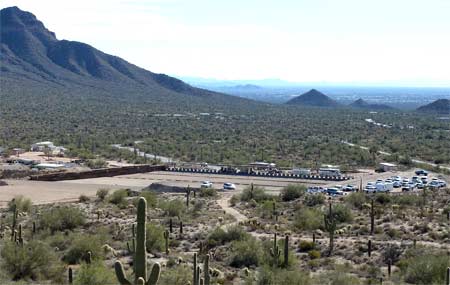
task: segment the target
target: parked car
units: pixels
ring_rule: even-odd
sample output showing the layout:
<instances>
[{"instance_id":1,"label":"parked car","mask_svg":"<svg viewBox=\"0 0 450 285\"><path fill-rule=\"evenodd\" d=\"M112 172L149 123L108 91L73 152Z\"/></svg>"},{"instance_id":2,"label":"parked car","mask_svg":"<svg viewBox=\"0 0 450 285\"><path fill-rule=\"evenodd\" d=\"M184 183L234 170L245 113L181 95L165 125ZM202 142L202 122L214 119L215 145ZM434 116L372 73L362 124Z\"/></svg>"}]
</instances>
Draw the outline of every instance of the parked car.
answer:
<instances>
[{"instance_id":1,"label":"parked car","mask_svg":"<svg viewBox=\"0 0 450 285\"><path fill-rule=\"evenodd\" d=\"M223 189L226 190L235 190L236 188L236 186L232 183L224 183L223 185Z\"/></svg>"},{"instance_id":2,"label":"parked car","mask_svg":"<svg viewBox=\"0 0 450 285\"><path fill-rule=\"evenodd\" d=\"M377 192L377 187L373 185L368 185L364 188L364 192L369 193L373 193Z\"/></svg>"},{"instance_id":3,"label":"parked car","mask_svg":"<svg viewBox=\"0 0 450 285\"><path fill-rule=\"evenodd\" d=\"M331 196L341 195L345 195L343 193L343 191L333 187L334 188L327 188L327 194Z\"/></svg>"},{"instance_id":4,"label":"parked car","mask_svg":"<svg viewBox=\"0 0 450 285\"><path fill-rule=\"evenodd\" d=\"M425 176L428 176L428 172L422 169L418 169L420 170L416 170L415 173L416 175L423 176L421 175Z\"/></svg>"},{"instance_id":5,"label":"parked car","mask_svg":"<svg viewBox=\"0 0 450 285\"><path fill-rule=\"evenodd\" d=\"M344 186L342 189L344 192L354 192L358 189L354 186L349 184L349 185Z\"/></svg>"},{"instance_id":6,"label":"parked car","mask_svg":"<svg viewBox=\"0 0 450 285\"><path fill-rule=\"evenodd\" d=\"M396 188L398 188L402 186L402 182L400 181L394 181L393 183L393 187Z\"/></svg>"},{"instance_id":7,"label":"parked car","mask_svg":"<svg viewBox=\"0 0 450 285\"><path fill-rule=\"evenodd\" d=\"M213 187L213 183L209 181L203 181L200 186L200 188L211 188Z\"/></svg>"}]
</instances>

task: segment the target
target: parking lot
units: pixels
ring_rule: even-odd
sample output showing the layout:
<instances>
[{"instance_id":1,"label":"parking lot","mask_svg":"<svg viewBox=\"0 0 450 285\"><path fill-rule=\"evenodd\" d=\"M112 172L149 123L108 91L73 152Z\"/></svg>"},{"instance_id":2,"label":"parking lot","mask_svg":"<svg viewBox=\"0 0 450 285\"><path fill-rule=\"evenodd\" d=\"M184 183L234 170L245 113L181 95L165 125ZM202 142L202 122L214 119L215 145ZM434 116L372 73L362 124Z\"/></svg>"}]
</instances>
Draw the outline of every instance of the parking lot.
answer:
<instances>
[{"instance_id":1,"label":"parking lot","mask_svg":"<svg viewBox=\"0 0 450 285\"><path fill-rule=\"evenodd\" d=\"M215 189L222 189L224 183L233 183L236 187L235 192L239 192L253 183L256 186L263 187L271 194L277 195L283 187L292 184L299 184L307 186L320 186L326 188L333 187L337 184L345 185L350 184L358 187L362 181L363 188L369 181L384 180L393 176L400 176L410 178L415 175L414 170L398 172L375 173L373 170L362 170L358 173L352 173L354 179L343 182L334 182L314 180L304 180L284 178L256 177L221 175L197 173L188 173L168 172L166 171L108 177L54 182L47 182L23 180L5 180L9 185L0 187L0 207L4 207L8 202L17 195L23 195L29 198L36 204L70 201L76 201L80 195L94 196L98 189L105 188L113 190L123 188L129 188L134 190L138 190L148 186L153 183L159 183L170 186L187 187L188 185L192 187L199 187L203 181L210 181ZM394 188L392 192L401 192L401 188ZM429 177L436 177L436 174L430 173Z\"/></svg>"}]
</instances>

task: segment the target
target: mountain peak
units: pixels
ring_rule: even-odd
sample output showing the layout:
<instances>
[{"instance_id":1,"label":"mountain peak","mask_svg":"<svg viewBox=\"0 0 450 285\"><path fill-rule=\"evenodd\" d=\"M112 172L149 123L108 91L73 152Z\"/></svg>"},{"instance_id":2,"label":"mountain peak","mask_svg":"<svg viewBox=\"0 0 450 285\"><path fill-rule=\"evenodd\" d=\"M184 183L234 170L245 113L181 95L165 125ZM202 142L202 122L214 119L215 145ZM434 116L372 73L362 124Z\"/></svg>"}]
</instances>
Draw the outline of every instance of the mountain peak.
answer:
<instances>
[{"instance_id":1,"label":"mountain peak","mask_svg":"<svg viewBox=\"0 0 450 285\"><path fill-rule=\"evenodd\" d=\"M450 99L439 99L429 104L419 107L417 110L421 112L433 113L444 114L450 114Z\"/></svg>"},{"instance_id":2,"label":"mountain peak","mask_svg":"<svg viewBox=\"0 0 450 285\"><path fill-rule=\"evenodd\" d=\"M303 94L288 101L286 104L295 105L311 106L318 107L334 107L339 105L338 103L330 98L326 95L315 89L311 89L311 90Z\"/></svg>"},{"instance_id":3,"label":"mountain peak","mask_svg":"<svg viewBox=\"0 0 450 285\"><path fill-rule=\"evenodd\" d=\"M387 105L381 104L373 104L366 101L361 98L358 99L349 105L351 107L361 109L380 110L392 110L393 108Z\"/></svg>"}]
</instances>

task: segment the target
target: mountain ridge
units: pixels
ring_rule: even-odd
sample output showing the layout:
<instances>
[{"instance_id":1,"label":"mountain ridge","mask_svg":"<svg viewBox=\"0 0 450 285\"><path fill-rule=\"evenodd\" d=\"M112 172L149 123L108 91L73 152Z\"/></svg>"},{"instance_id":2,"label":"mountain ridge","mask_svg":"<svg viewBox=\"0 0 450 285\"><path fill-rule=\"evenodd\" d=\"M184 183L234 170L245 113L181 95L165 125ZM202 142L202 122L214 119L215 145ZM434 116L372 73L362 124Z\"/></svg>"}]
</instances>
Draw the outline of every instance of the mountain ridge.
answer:
<instances>
[{"instance_id":1,"label":"mountain ridge","mask_svg":"<svg viewBox=\"0 0 450 285\"><path fill-rule=\"evenodd\" d=\"M58 40L55 33L48 30L42 22L29 12L23 11L17 7L11 7L0 10L1 27L0 46L1 80L8 89L2 88L1 94L19 92L28 85L33 85L36 95L46 96L42 90L48 87L62 90L59 92L72 92L76 96L84 96L77 93L86 92L77 89L87 89L91 94L101 90L122 99L132 99L137 96L142 99L165 101L181 100L205 105L212 104L227 103L239 105L244 102L256 104L254 101L190 86L179 79L145 70L119 57L107 54L85 43L66 40ZM7 81L18 82L20 86L4 83ZM205 99L209 102L200 102Z\"/></svg>"},{"instance_id":2,"label":"mountain ridge","mask_svg":"<svg viewBox=\"0 0 450 285\"><path fill-rule=\"evenodd\" d=\"M393 110L394 108L390 106L384 104L380 104L370 103L366 101L361 98L359 98L349 105L350 107L359 109L376 110Z\"/></svg>"}]
</instances>

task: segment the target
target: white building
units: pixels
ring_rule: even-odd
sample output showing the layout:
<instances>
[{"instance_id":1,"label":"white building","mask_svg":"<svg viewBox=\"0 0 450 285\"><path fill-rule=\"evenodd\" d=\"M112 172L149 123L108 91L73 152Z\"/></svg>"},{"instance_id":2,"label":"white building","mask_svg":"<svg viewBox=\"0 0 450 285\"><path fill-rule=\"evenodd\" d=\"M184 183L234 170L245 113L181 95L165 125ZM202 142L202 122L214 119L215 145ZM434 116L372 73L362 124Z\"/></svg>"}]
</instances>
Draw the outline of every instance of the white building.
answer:
<instances>
[{"instance_id":1,"label":"white building","mask_svg":"<svg viewBox=\"0 0 450 285\"><path fill-rule=\"evenodd\" d=\"M397 165L395 164L384 162L383 162L379 164L381 170L382 169L384 169L382 170L386 172L390 171L394 171L397 170Z\"/></svg>"}]
</instances>

